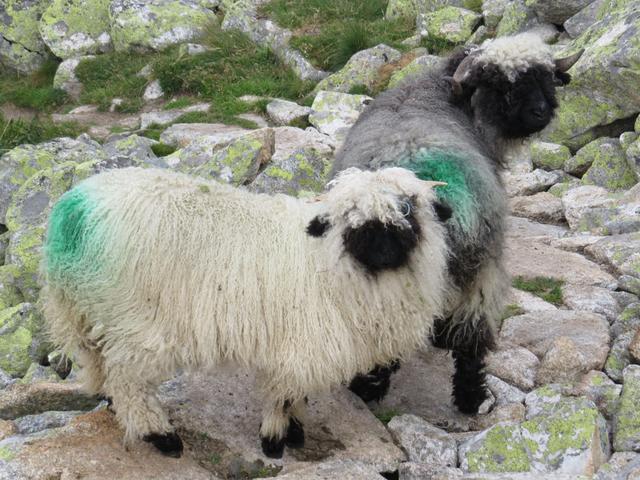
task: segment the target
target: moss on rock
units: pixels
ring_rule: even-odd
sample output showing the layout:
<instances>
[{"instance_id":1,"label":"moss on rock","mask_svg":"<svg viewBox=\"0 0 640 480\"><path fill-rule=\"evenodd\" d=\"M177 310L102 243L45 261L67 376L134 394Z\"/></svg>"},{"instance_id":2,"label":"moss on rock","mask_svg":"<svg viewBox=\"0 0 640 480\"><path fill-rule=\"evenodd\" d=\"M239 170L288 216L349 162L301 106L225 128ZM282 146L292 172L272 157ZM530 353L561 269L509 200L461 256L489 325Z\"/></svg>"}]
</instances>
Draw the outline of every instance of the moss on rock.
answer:
<instances>
[{"instance_id":1,"label":"moss on rock","mask_svg":"<svg viewBox=\"0 0 640 480\"><path fill-rule=\"evenodd\" d=\"M604 187L611 191L625 190L635 185L637 182L635 171L629 165L626 158L625 153L622 149L618 140L611 138L603 138L593 142L581 149L576 156L587 160L592 159L591 165L582 178L582 183L586 185L596 185Z\"/></svg>"},{"instance_id":2,"label":"moss on rock","mask_svg":"<svg viewBox=\"0 0 640 480\"><path fill-rule=\"evenodd\" d=\"M480 22L482 17L475 12L462 8L449 6L428 14L425 16L425 24L429 37L453 43L464 43L471 35Z\"/></svg>"}]
</instances>

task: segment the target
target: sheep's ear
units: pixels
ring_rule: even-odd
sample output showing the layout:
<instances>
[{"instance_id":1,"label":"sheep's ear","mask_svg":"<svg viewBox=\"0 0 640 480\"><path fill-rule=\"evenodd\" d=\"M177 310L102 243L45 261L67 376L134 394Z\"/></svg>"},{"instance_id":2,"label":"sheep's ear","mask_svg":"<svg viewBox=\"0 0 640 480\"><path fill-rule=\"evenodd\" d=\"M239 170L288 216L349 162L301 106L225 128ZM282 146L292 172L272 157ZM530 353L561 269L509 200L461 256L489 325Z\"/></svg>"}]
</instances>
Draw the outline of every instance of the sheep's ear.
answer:
<instances>
[{"instance_id":1,"label":"sheep's ear","mask_svg":"<svg viewBox=\"0 0 640 480\"><path fill-rule=\"evenodd\" d=\"M471 53L459 64L451 79L449 82L451 86L453 95L457 97L461 96L463 94L465 86L472 86L471 83L473 83L474 72L477 67L476 62L477 58L477 54Z\"/></svg>"},{"instance_id":2,"label":"sheep's ear","mask_svg":"<svg viewBox=\"0 0 640 480\"><path fill-rule=\"evenodd\" d=\"M441 222L445 222L452 217L453 212L450 206L440 201L436 201L434 204L434 209L436 214Z\"/></svg>"},{"instance_id":3,"label":"sheep's ear","mask_svg":"<svg viewBox=\"0 0 640 480\"><path fill-rule=\"evenodd\" d=\"M331 226L329 222L326 217L318 215L311 220L308 225L306 229L307 234L313 237L322 237Z\"/></svg>"}]
</instances>

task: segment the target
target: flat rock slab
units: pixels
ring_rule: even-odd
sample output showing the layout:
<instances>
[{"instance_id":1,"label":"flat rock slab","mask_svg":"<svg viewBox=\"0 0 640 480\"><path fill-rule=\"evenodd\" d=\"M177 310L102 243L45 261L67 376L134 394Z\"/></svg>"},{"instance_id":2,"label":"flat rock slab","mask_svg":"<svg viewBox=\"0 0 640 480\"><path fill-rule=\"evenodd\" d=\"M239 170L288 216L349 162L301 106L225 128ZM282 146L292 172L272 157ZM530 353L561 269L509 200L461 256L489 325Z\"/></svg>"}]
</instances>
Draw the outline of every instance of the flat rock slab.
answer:
<instances>
[{"instance_id":1,"label":"flat rock slab","mask_svg":"<svg viewBox=\"0 0 640 480\"><path fill-rule=\"evenodd\" d=\"M371 466L349 460L336 460L334 461L329 461L305 467L287 474L280 475L276 478L284 480L332 480L336 479L345 480L382 480L386 478L381 475Z\"/></svg>"},{"instance_id":2,"label":"flat rock slab","mask_svg":"<svg viewBox=\"0 0 640 480\"><path fill-rule=\"evenodd\" d=\"M551 247L540 242L508 239L506 250L506 267L509 274L513 276L521 275L527 278L532 278L538 276L550 277L564 280L568 283L579 285L590 285L610 288L616 285L615 278L593 262L579 254L565 251Z\"/></svg>"},{"instance_id":3,"label":"flat rock slab","mask_svg":"<svg viewBox=\"0 0 640 480\"><path fill-rule=\"evenodd\" d=\"M61 383L40 382L31 384L13 384L0 392L0 418L9 419L51 411L87 410L95 407L98 403L97 399L82 392L79 385L74 383Z\"/></svg>"},{"instance_id":4,"label":"flat rock slab","mask_svg":"<svg viewBox=\"0 0 640 480\"><path fill-rule=\"evenodd\" d=\"M269 459L262 454L258 434L261 418L262 399L255 389L252 375L235 371L230 371L212 375L185 375L161 386L161 400L168 409L173 420L185 443L194 446L196 457L207 463L214 455L219 461L213 470L224 477L235 462L263 463L276 468L283 467L282 474L301 467L300 462L316 462L329 458L333 460L352 460L375 468L378 472L395 470L399 462L405 461L405 455L393 442L390 434L359 399L345 389L338 389L330 394L310 397L305 422L306 445L302 450L286 449L282 460Z\"/></svg>"},{"instance_id":5,"label":"flat rock slab","mask_svg":"<svg viewBox=\"0 0 640 480\"><path fill-rule=\"evenodd\" d=\"M180 460L160 455L152 446L139 441L128 449L124 448L122 441L123 432L118 428L113 414L105 410L78 417L65 427L30 436L16 436L7 438L0 443L4 461L0 463L0 478L13 480L42 479L71 479L96 480L112 479L127 480L214 480L218 477L200 466L187 450Z\"/></svg>"},{"instance_id":6,"label":"flat rock slab","mask_svg":"<svg viewBox=\"0 0 640 480\"><path fill-rule=\"evenodd\" d=\"M516 238L528 238L551 239L560 239L570 231L565 227L554 225L542 224L525 218L510 216L507 220L507 228L506 233L507 237Z\"/></svg>"},{"instance_id":7,"label":"flat rock slab","mask_svg":"<svg viewBox=\"0 0 640 480\"><path fill-rule=\"evenodd\" d=\"M421 417L428 422L446 431L453 432L464 432L486 428L501 420L500 415L493 415L496 410L488 415L481 415L471 416L460 413L453 404L452 397L452 385L451 378L454 372L453 360L448 351L432 348L427 351L419 352L402 364L400 370L391 377L391 384L389 392L380 403L371 403L370 406L375 413L393 412L397 414L411 414Z\"/></svg>"},{"instance_id":8,"label":"flat rock slab","mask_svg":"<svg viewBox=\"0 0 640 480\"><path fill-rule=\"evenodd\" d=\"M239 127L222 124L196 123L178 123L172 125L162 132L159 139L162 143L180 148L187 146L193 141L205 138L212 143L221 143L228 142L240 136L250 132L250 130L244 129Z\"/></svg>"}]
</instances>

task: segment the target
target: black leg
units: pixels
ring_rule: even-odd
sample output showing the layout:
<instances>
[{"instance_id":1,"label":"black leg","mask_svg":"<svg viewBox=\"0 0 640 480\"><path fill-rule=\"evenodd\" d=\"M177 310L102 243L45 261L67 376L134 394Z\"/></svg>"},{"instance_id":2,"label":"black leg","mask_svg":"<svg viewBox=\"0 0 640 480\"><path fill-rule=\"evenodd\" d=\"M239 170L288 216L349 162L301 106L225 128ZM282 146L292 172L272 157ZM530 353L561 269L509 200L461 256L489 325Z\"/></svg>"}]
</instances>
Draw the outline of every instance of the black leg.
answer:
<instances>
[{"instance_id":1,"label":"black leg","mask_svg":"<svg viewBox=\"0 0 640 480\"><path fill-rule=\"evenodd\" d=\"M397 371L400 367L400 363L397 360L386 366L377 366L365 375L359 375L354 378L349 385L349 389L361 398L364 402L377 401L381 401L388 392L390 385L390 380L391 374Z\"/></svg>"},{"instance_id":2,"label":"black leg","mask_svg":"<svg viewBox=\"0 0 640 480\"><path fill-rule=\"evenodd\" d=\"M264 455L270 458L276 458L274 459L282 458L284 450L285 444L285 438L276 441L274 437L261 437L261 445Z\"/></svg>"},{"instance_id":3,"label":"black leg","mask_svg":"<svg viewBox=\"0 0 640 480\"><path fill-rule=\"evenodd\" d=\"M174 432L171 432L163 434L152 433L147 435L142 439L145 441L151 443L164 455L176 458L181 457L183 450L183 443L179 436Z\"/></svg>"},{"instance_id":4,"label":"black leg","mask_svg":"<svg viewBox=\"0 0 640 480\"><path fill-rule=\"evenodd\" d=\"M301 422L297 419L295 417L291 417L287 431L285 441L286 446L290 448L302 448L305 442L305 438L303 426Z\"/></svg>"}]
</instances>

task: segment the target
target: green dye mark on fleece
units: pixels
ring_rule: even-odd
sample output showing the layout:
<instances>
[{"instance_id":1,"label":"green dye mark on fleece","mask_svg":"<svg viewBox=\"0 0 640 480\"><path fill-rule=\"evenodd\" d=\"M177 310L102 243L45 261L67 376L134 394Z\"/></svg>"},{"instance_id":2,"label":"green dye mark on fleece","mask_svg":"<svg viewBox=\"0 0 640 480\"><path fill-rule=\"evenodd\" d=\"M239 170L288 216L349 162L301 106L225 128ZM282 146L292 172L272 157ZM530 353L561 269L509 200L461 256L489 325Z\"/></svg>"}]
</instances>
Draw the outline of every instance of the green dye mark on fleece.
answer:
<instances>
[{"instance_id":1,"label":"green dye mark on fleece","mask_svg":"<svg viewBox=\"0 0 640 480\"><path fill-rule=\"evenodd\" d=\"M86 192L81 188L77 187L62 196L53 208L49 221L49 228L44 250L47 266L47 270L52 279L59 280L72 276L86 274L85 269L90 266L85 263L97 259L87 251L90 246L95 245L96 223L91 221L91 214L94 208L94 204Z\"/></svg>"},{"instance_id":2,"label":"green dye mark on fleece","mask_svg":"<svg viewBox=\"0 0 640 480\"><path fill-rule=\"evenodd\" d=\"M430 150L422 149L400 165L413 171L420 179L447 182L446 186L437 187L435 191L439 199L449 205L453 210L453 219L464 229L470 228L475 221L474 202L474 197L469 184L468 175L472 174L468 167L468 161L456 155L438 150Z\"/></svg>"}]
</instances>

